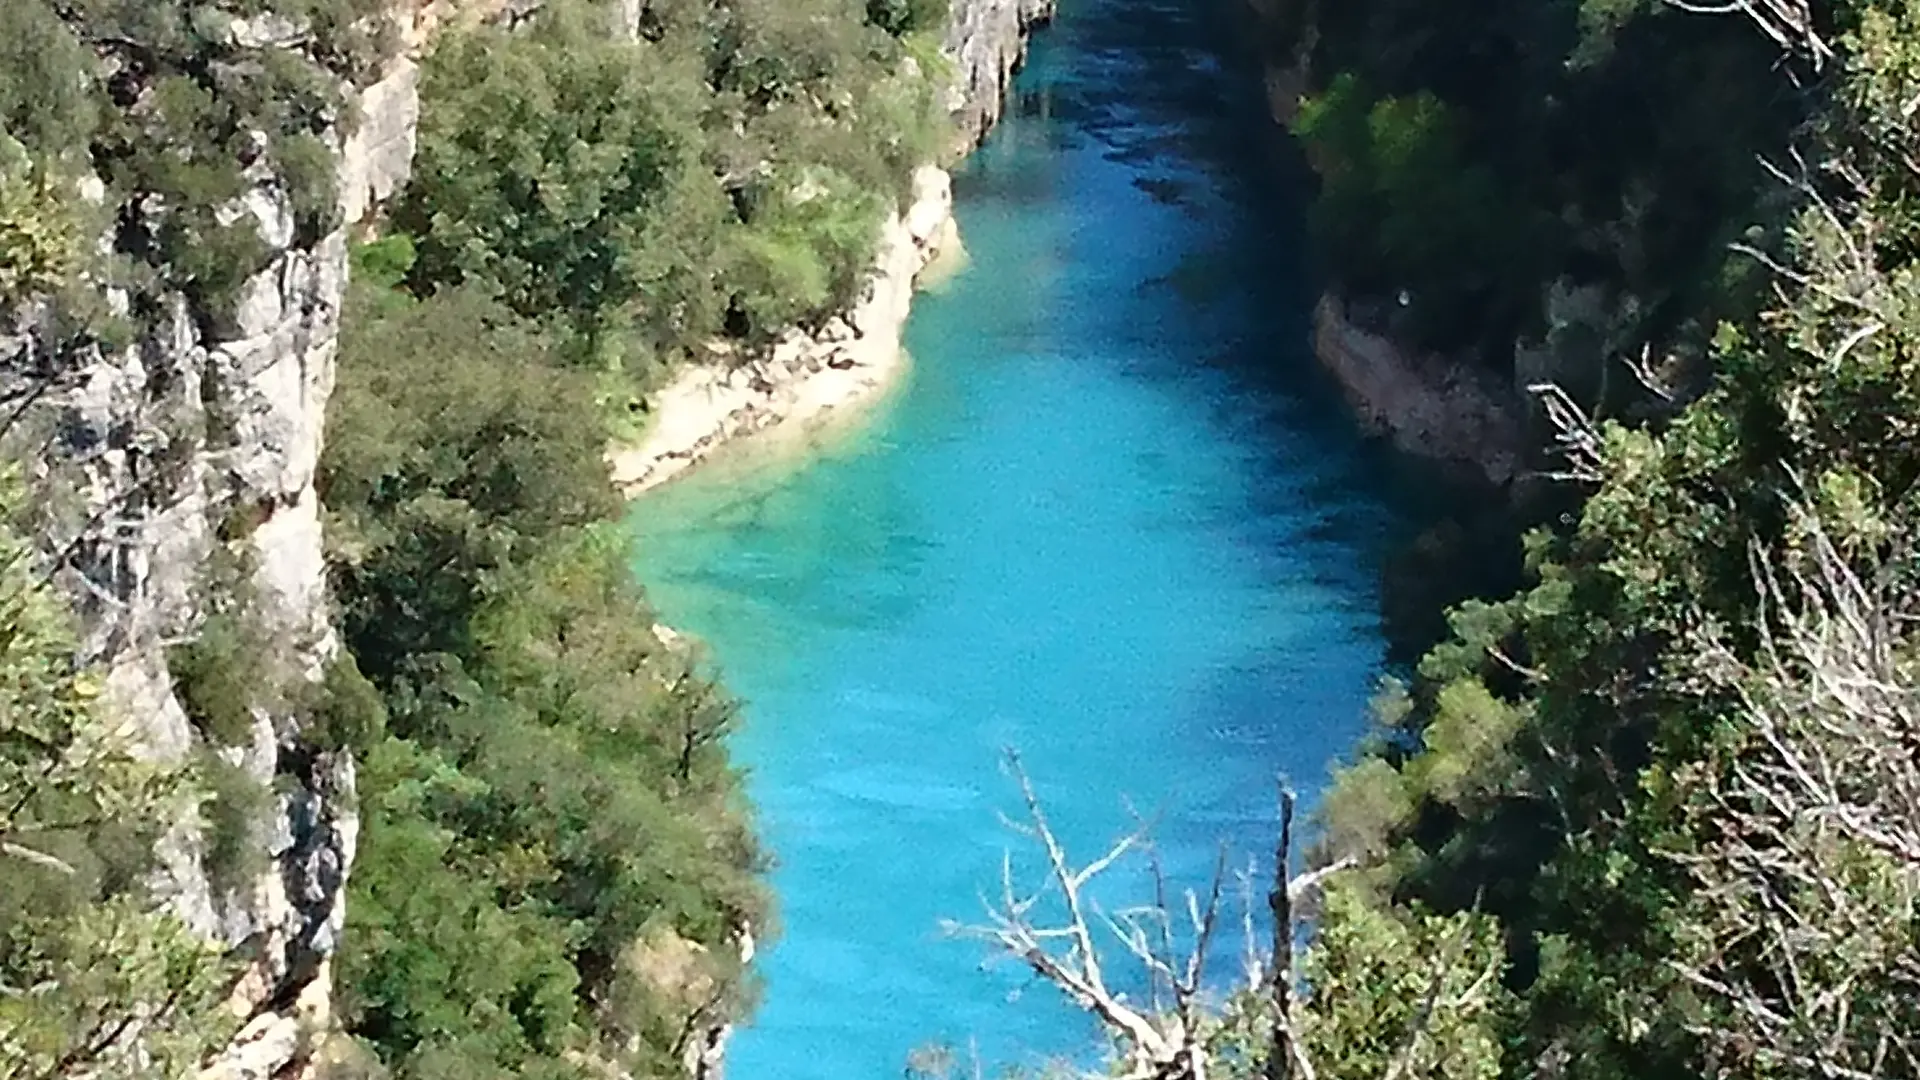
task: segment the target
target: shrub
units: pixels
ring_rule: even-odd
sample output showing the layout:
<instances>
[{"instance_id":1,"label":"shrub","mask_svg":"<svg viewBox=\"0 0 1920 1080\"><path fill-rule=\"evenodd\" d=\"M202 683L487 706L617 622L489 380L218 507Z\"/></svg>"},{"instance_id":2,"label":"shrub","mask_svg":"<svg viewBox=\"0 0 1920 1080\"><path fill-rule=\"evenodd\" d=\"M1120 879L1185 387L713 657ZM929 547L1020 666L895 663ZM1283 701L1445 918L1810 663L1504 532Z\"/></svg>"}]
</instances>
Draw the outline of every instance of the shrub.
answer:
<instances>
[{"instance_id":1,"label":"shrub","mask_svg":"<svg viewBox=\"0 0 1920 1080\"><path fill-rule=\"evenodd\" d=\"M323 750L347 750L362 756L384 736L387 719L385 703L379 692L362 674L351 653L343 650L328 664L323 682L316 689L318 702L305 733L309 741Z\"/></svg>"},{"instance_id":2,"label":"shrub","mask_svg":"<svg viewBox=\"0 0 1920 1080\"><path fill-rule=\"evenodd\" d=\"M269 860L261 838L261 826L273 813L274 799L271 789L253 778L243 767L233 764L210 749L203 749L195 759L195 775L205 794L201 807L203 826L203 865L216 897L243 890L265 872Z\"/></svg>"},{"instance_id":3,"label":"shrub","mask_svg":"<svg viewBox=\"0 0 1920 1080\"><path fill-rule=\"evenodd\" d=\"M255 705L264 704L260 696L265 674L259 643L246 634L239 618L224 611L207 617L196 640L167 650L167 666L172 675L175 693L191 722L202 735L218 746L239 746L252 742Z\"/></svg>"}]
</instances>

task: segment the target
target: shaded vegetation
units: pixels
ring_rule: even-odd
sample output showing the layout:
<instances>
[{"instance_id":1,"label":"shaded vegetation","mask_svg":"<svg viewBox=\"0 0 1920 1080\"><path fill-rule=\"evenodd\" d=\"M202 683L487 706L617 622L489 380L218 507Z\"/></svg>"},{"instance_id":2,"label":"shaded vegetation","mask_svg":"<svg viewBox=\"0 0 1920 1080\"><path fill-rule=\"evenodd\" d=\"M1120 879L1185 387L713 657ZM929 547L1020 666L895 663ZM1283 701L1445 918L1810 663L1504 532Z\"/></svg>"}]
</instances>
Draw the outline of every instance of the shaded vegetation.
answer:
<instances>
[{"instance_id":1,"label":"shaded vegetation","mask_svg":"<svg viewBox=\"0 0 1920 1080\"><path fill-rule=\"evenodd\" d=\"M41 579L27 543L10 529L0 529L0 758L0 978L0 1073L17 1078L90 1077L127 1078L183 1074L224 1043L236 1025L224 1007L230 970L217 950L159 907L147 888L158 831L196 795L186 775L136 761L125 730L109 722L99 706L100 687L92 675L74 670L71 617ZM10 469L0 473L0 520L23 498L19 475Z\"/></svg>"},{"instance_id":2,"label":"shaded vegetation","mask_svg":"<svg viewBox=\"0 0 1920 1080\"><path fill-rule=\"evenodd\" d=\"M1316 920L1296 1002L1242 994L1207 1033L1217 1076L1567 1077L1567 1080L1920 1076L1920 767L1913 616L1919 611L1913 226L1917 18L1906 2L1851 0L1806 11L1810 21L1689 16L1657 4L1518 2L1467 17L1411 0L1289 7L1317 83L1295 122L1327 183L1315 212L1323 252L1348 289L1408 288L1415 294L1401 331L1432 345L1473 346L1498 362L1516 337L1572 346L1568 282L1599 289L1582 349L1558 354L1580 401L1614 402L1595 364L1624 369L1646 343L1698 348L1697 385L1636 422L1566 420L1574 512L1525 541L1529 583L1516 596L1461 603L1408 684L1388 684L1376 705L1378 731L1326 798L1318 862L1356 868L1339 871Z\"/></svg>"},{"instance_id":3,"label":"shaded vegetation","mask_svg":"<svg viewBox=\"0 0 1920 1080\"><path fill-rule=\"evenodd\" d=\"M1708 338L1719 321L1752 317L1766 298L1764 277L1749 260L1728 258L1728 242L1776 238L1781 198L1756 156L1780 148L1815 98L1779 76L1773 42L1653 0L1506 0L1477 9L1471 19L1426 0L1290 1L1282 7L1267 50L1273 61L1306 73L1308 89L1292 122L1324 183L1310 216L1316 256L1339 287L1353 295L1405 300L1390 320L1390 329L1417 346L1460 354L1526 381L1553 379L1582 401L1613 411L1651 407L1647 395L1618 365L1647 347L1672 355L1670 378L1690 392L1704 386Z\"/></svg>"}]
</instances>

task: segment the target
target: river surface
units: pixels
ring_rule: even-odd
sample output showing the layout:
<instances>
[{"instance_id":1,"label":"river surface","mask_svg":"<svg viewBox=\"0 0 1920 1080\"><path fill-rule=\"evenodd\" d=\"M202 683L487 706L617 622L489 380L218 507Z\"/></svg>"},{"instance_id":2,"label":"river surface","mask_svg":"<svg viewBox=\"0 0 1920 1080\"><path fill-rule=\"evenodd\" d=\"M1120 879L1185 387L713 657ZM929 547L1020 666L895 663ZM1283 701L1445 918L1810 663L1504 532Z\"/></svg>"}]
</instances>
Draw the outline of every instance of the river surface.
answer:
<instances>
[{"instance_id":1,"label":"river surface","mask_svg":"<svg viewBox=\"0 0 1920 1080\"><path fill-rule=\"evenodd\" d=\"M1221 64L1215 0L1067 0L1059 21L1037 38L1013 113L956 176L957 211L972 261L956 278L920 298L907 333L915 367L900 391L855 430L823 436L809 453L750 445L636 503L637 566L665 620L705 640L727 684L748 703L735 749L776 861L781 934L759 960L765 1000L730 1048L729 1075L740 1080L895 1080L916 1046L973 1043L988 1066L1086 1050L1091 1027L1012 964L982 970L979 945L941 937L942 918L976 919L1015 837L996 815L1020 809L999 754L1017 747L1070 851L1088 860L1129 824L1128 805L1155 814L1166 865L1180 884L1202 884L1224 839L1243 860L1272 850L1277 774L1310 793L1364 728L1364 707L1382 662L1377 566L1399 523L1382 491L1382 462L1359 442L1305 350L1310 293L1298 258L1301 192L1254 149L1273 140L1254 77ZM1104 881L1110 907L1144 898L1137 868ZM1218 976L1231 978L1239 941L1231 935Z\"/></svg>"}]
</instances>

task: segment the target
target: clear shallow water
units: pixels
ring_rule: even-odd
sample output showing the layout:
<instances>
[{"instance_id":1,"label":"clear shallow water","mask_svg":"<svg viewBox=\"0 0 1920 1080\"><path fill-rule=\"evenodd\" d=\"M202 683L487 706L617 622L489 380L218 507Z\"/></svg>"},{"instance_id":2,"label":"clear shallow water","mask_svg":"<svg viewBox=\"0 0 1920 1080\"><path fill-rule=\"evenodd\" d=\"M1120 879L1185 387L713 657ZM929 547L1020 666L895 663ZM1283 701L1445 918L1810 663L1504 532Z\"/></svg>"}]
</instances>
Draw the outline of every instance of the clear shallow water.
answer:
<instances>
[{"instance_id":1,"label":"clear shallow water","mask_svg":"<svg viewBox=\"0 0 1920 1080\"><path fill-rule=\"evenodd\" d=\"M730 1074L742 1080L893 1080L916 1045L975 1040L989 1064L1082 1050L1091 1028L1012 966L981 972L979 948L939 937L940 918L974 918L1010 840L995 811L1018 809L998 752L1018 746L1068 846L1089 859L1129 823L1124 801L1162 814L1158 835L1171 872L1200 885L1223 838L1244 858L1271 849L1276 773L1310 791L1354 741L1382 655L1375 569L1395 519L1339 405L1315 377L1304 344L1309 295L1296 267L1298 200L1247 147L1273 137L1258 116L1258 83L1215 62L1205 0L1072 0L1020 79L1020 107L957 178L958 212L972 261L965 273L918 302L907 340L916 362L911 378L869 424L823 439L817 453L767 466L768 448L751 446L635 504L636 565L666 620L707 640L730 688L747 700L747 727L734 743L776 857L782 936L760 960L766 1000L730 1049ZM1116 875L1106 886L1115 903L1140 880Z\"/></svg>"}]
</instances>

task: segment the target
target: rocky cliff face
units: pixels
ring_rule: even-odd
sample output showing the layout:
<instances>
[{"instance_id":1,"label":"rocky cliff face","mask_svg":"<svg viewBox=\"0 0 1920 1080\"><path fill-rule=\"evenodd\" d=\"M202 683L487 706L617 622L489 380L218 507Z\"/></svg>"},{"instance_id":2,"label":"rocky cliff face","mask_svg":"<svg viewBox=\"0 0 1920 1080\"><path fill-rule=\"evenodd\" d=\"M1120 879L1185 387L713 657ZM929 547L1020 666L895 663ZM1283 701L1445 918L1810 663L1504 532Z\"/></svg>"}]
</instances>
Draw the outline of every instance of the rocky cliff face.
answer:
<instances>
[{"instance_id":1,"label":"rocky cliff face","mask_svg":"<svg viewBox=\"0 0 1920 1080\"><path fill-rule=\"evenodd\" d=\"M956 64L957 75L948 104L961 144L959 148L963 154L977 145L1005 112L1007 91L1014 74L1025 58L1029 31L1053 18L1056 0L953 0L944 51Z\"/></svg>"},{"instance_id":2,"label":"rocky cliff face","mask_svg":"<svg viewBox=\"0 0 1920 1080\"><path fill-rule=\"evenodd\" d=\"M304 1034L325 1024L329 965L344 918L344 885L355 847L354 762L312 745L305 730L308 694L280 694L254 707L251 730L234 745L215 747L188 721L169 662L169 649L199 634L216 590L245 592L252 640L264 649L266 666L295 688L317 684L338 646L331 627L315 481L348 267L346 228L302 244L280 179L262 169L247 176L252 187L226 213L250 222L271 253L267 266L244 283L231 309L205 310L176 292L135 302L111 288L105 297L131 327L126 345L61 352L42 309L0 313L0 392L36 401L31 417L47 448L32 464L32 479L48 505L47 549L57 558L56 579L73 598L83 638L83 659L105 673L109 707L125 720L142 754L170 763L215 753L256 784L265 807L236 839L238 876L211 869L207 822L185 805L161 847L157 888L192 926L250 959L232 1004L250 1023L212 1075L229 1078L274 1076L299 1053ZM403 182L411 156L416 105L413 66L403 61L348 104L360 114L350 136L331 131L343 221L354 222Z\"/></svg>"},{"instance_id":3,"label":"rocky cliff face","mask_svg":"<svg viewBox=\"0 0 1920 1080\"><path fill-rule=\"evenodd\" d=\"M1501 488L1518 474L1526 453L1524 414L1511 390L1477 369L1440 357L1415 354L1384 335L1367 330L1351 318L1347 303L1332 292L1321 297L1314 314L1313 346L1316 357L1340 385L1364 430L1387 437L1399 451L1459 468Z\"/></svg>"}]
</instances>

